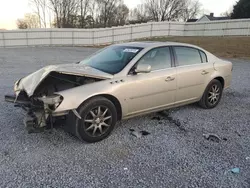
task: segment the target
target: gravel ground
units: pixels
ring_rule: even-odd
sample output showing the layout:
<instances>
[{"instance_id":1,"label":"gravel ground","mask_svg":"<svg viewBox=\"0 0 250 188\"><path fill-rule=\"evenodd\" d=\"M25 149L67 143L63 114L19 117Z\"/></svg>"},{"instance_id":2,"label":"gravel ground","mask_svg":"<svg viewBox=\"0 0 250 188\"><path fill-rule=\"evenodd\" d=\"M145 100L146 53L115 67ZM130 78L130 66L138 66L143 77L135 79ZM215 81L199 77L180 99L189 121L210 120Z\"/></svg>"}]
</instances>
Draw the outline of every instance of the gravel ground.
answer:
<instances>
[{"instance_id":1,"label":"gravel ground","mask_svg":"<svg viewBox=\"0 0 250 188\"><path fill-rule=\"evenodd\" d=\"M39 47L41 48L0 49L0 92L2 96L0 100L0 187L7 187L250 187L250 86L250 62L239 60L233 60L234 66L232 87L226 90L219 106L211 110L204 110L195 105L186 106L168 111L169 115L160 116L156 114L134 118L120 122L111 136L104 141L94 144L84 144L59 128L53 131L36 134L28 134L23 125L23 112L4 101L4 94L11 93L14 81L48 64L76 62L97 50L93 48ZM218 143L204 139L203 133L214 133L225 139ZM150 135L138 138L131 135L129 129L149 131ZM240 174L233 174L229 170L235 167L240 167Z\"/></svg>"}]
</instances>

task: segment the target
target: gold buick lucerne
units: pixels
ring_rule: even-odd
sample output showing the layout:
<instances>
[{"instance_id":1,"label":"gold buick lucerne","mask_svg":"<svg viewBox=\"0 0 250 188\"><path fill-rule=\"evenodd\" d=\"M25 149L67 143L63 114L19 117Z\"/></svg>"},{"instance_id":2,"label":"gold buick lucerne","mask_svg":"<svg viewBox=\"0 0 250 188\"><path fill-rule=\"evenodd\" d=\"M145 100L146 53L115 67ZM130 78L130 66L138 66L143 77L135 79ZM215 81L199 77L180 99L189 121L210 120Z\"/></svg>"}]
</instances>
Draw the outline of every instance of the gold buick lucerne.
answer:
<instances>
[{"instance_id":1,"label":"gold buick lucerne","mask_svg":"<svg viewBox=\"0 0 250 188\"><path fill-rule=\"evenodd\" d=\"M107 137L113 130L117 121L143 114L160 111L171 108L197 102L203 108L209 109L217 106L221 99L223 90L230 86L232 77L232 63L218 58L202 48L192 45L180 43L164 42L135 42L131 43L116 44L100 50L89 57L77 63L71 64L51 65L43 68L17 81L14 86L15 95L6 95L4 100L11 102L27 111L24 122L28 132L39 132L47 128L53 128L53 124L60 120L64 121L64 129L75 135L82 140L86 142L97 142Z\"/></svg>"}]
</instances>

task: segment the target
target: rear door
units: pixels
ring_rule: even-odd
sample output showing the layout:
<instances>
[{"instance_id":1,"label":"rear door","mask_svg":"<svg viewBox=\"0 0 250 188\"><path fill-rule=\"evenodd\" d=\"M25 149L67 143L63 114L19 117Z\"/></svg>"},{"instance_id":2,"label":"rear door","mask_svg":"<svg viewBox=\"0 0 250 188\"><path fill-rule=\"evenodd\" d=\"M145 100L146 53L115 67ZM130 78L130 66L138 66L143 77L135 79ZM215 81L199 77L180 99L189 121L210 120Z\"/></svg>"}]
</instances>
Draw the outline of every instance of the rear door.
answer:
<instances>
[{"instance_id":1,"label":"rear door","mask_svg":"<svg viewBox=\"0 0 250 188\"><path fill-rule=\"evenodd\" d=\"M177 105L183 103L185 103L198 100L202 95L206 87L207 81L212 73L214 69L213 68L213 64L208 62L206 54L202 51L198 49L190 47L182 46L173 46L173 51L174 51L177 69L177 84L176 103Z\"/></svg>"}]
</instances>

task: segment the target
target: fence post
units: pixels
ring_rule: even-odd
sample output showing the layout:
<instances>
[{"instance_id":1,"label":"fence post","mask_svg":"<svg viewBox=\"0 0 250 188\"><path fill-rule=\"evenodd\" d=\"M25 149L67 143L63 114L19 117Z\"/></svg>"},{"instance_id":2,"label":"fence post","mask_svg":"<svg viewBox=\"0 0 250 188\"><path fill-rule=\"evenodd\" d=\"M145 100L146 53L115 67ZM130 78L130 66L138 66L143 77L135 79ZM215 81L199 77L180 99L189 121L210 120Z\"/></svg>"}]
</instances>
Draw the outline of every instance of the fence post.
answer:
<instances>
[{"instance_id":1,"label":"fence post","mask_svg":"<svg viewBox=\"0 0 250 188\"><path fill-rule=\"evenodd\" d=\"M170 36L171 23L169 21L168 24L168 36Z\"/></svg>"},{"instance_id":2,"label":"fence post","mask_svg":"<svg viewBox=\"0 0 250 188\"><path fill-rule=\"evenodd\" d=\"M114 28L112 26L112 45L114 42Z\"/></svg>"},{"instance_id":3,"label":"fence post","mask_svg":"<svg viewBox=\"0 0 250 188\"><path fill-rule=\"evenodd\" d=\"M150 33L150 37L153 37L153 23L151 23Z\"/></svg>"},{"instance_id":4,"label":"fence post","mask_svg":"<svg viewBox=\"0 0 250 188\"><path fill-rule=\"evenodd\" d=\"M203 36L205 36L206 26L206 21L204 24Z\"/></svg>"},{"instance_id":5,"label":"fence post","mask_svg":"<svg viewBox=\"0 0 250 188\"><path fill-rule=\"evenodd\" d=\"M133 38L132 34L133 36L133 27L131 26L130 30L131 28L131 33L129 34L131 34L130 38L131 42Z\"/></svg>"},{"instance_id":6,"label":"fence post","mask_svg":"<svg viewBox=\"0 0 250 188\"><path fill-rule=\"evenodd\" d=\"M94 47L95 43L94 38L95 32L93 29L92 34L92 44Z\"/></svg>"},{"instance_id":7,"label":"fence post","mask_svg":"<svg viewBox=\"0 0 250 188\"><path fill-rule=\"evenodd\" d=\"M50 46L52 46L52 29L50 29Z\"/></svg>"},{"instance_id":8,"label":"fence post","mask_svg":"<svg viewBox=\"0 0 250 188\"><path fill-rule=\"evenodd\" d=\"M249 20L248 27L247 36L249 36L250 34L250 22Z\"/></svg>"},{"instance_id":9,"label":"fence post","mask_svg":"<svg viewBox=\"0 0 250 188\"><path fill-rule=\"evenodd\" d=\"M28 33L26 28L25 32L26 38L26 46L28 46Z\"/></svg>"},{"instance_id":10,"label":"fence post","mask_svg":"<svg viewBox=\"0 0 250 188\"><path fill-rule=\"evenodd\" d=\"M3 44L3 48L7 47L6 46L5 41L5 35L4 34L5 32L3 30L2 34Z\"/></svg>"},{"instance_id":11,"label":"fence post","mask_svg":"<svg viewBox=\"0 0 250 188\"><path fill-rule=\"evenodd\" d=\"M74 30L72 28L72 45L74 48Z\"/></svg>"}]
</instances>

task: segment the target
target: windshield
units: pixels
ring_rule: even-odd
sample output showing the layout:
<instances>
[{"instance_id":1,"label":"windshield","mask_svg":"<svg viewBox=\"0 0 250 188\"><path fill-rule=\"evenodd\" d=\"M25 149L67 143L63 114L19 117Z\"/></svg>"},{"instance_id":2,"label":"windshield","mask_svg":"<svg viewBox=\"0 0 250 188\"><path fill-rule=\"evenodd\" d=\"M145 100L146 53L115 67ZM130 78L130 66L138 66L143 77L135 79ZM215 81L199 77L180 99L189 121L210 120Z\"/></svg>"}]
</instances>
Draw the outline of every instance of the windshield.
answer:
<instances>
[{"instance_id":1,"label":"windshield","mask_svg":"<svg viewBox=\"0 0 250 188\"><path fill-rule=\"evenodd\" d=\"M142 50L143 49L138 47L118 46L112 46L107 48L103 50L84 60L80 62L80 64L85 65L87 65L94 68L110 74L115 74L119 72Z\"/></svg>"}]
</instances>

